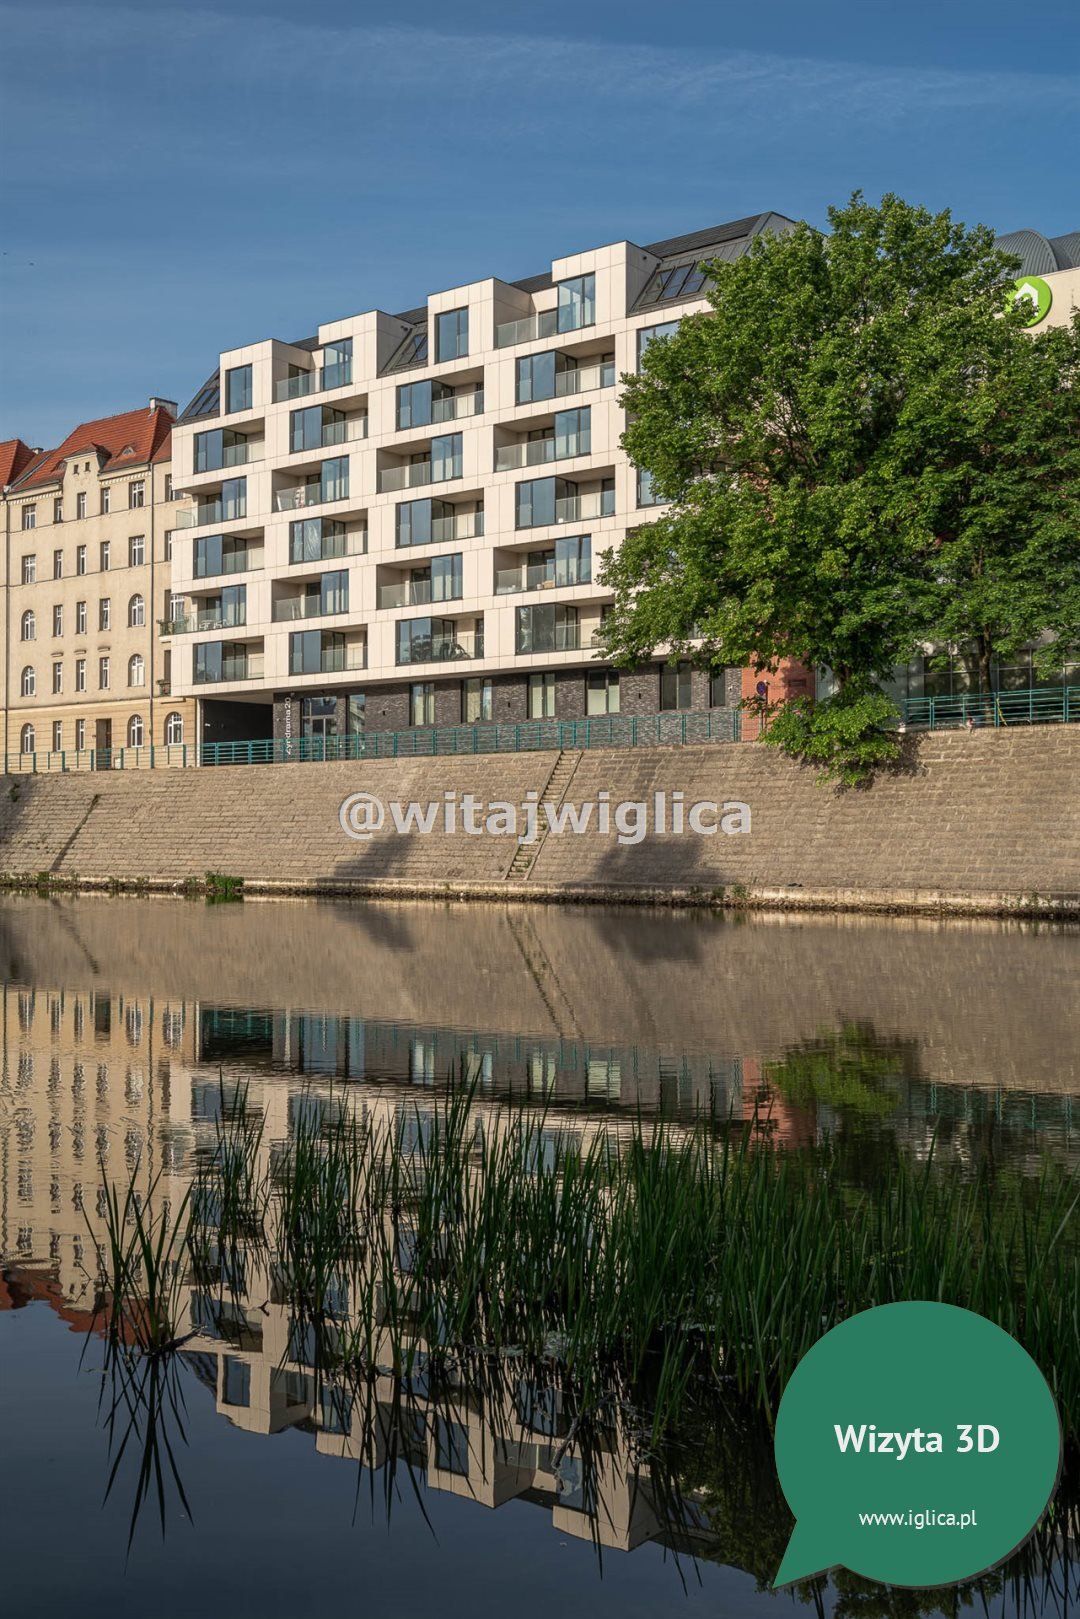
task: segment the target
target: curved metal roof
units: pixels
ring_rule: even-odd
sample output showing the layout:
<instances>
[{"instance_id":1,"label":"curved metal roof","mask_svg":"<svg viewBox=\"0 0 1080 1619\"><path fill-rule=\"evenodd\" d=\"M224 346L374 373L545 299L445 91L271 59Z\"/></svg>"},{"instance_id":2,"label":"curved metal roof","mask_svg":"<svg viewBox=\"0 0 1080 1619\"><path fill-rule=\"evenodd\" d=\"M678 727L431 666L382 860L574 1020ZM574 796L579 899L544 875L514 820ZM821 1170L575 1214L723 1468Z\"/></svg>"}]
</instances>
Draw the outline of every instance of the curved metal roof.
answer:
<instances>
[{"instance_id":1,"label":"curved metal roof","mask_svg":"<svg viewBox=\"0 0 1080 1619\"><path fill-rule=\"evenodd\" d=\"M1020 273L1024 275L1045 275L1068 269L1080 267L1080 232L1073 232L1050 239L1031 229L1024 229L997 237L995 246L1021 260Z\"/></svg>"}]
</instances>

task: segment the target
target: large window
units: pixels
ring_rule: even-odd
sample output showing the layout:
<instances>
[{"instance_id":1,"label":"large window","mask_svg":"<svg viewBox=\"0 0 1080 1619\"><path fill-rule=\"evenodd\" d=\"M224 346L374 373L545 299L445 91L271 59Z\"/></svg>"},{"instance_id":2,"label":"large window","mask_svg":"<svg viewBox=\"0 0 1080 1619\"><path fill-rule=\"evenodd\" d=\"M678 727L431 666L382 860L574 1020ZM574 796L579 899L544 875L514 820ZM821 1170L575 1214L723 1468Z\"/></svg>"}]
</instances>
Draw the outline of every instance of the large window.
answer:
<instances>
[{"instance_id":1,"label":"large window","mask_svg":"<svg viewBox=\"0 0 1080 1619\"><path fill-rule=\"evenodd\" d=\"M565 280L557 285L557 331L562 332L572 331L595 323L595 275L589 274Z\"/></svg>"},{"instance_id":2,"label":"large window","mask_svg":"<svg viewBox=\"0 0 1080 1619\"><path fill-rule=\"evenodd\" d=\"M529 675L528 698L528 718L533 719L546 719L555 717L555 677L553 673L534 673Z\"/></svg>"},{"instance_id":3,"label":"large window","mask_svg":"<svg viewBox=\"0 0 1080 1619\"><path fill-rule=\"evenodd\" d=\"M396 662L400 665L451 660L469 655L467 648L459 638L458 626L453 619L426 617L400 621L397 625Z\"/></svg>"},{"instance_id":4,"label":"large window","mask_svg":"<svg viewBox=\"0 0 1080 1619\"><path fill-rule=\"evenodd\" d=\"M431 482L437 482L460 478L462 474L462 433L435 436L431 445Z\"/></svg>"},{"instance_id":5,"label":"large window","mask_svg":"<svg viewBox=\"0 0 1080 1619\"><path fill-rule=\"evenodd\" d=\"M345 525L339 521L323 518L293 520L289 527L290 546L289 557L290 563L325 560L345 556L347 552L347 535Z\"/></svg>"},{"instance_id":6,"label":"large window","mask_svg":"<svg viewBox=\"0 0 1080 1619\"><path fill-rule=\"evenodd\" d=\"M463 681L462 687L463 718L466 723L489 723L493 717L492 683L490 679L474 678Z\"/></svg>"},{"instance_id":7,"label":"large window","mask_svg":"<svg viewBox=\"0 0 1080 1619\"><path fill-rule=\"evenodd\" d=\"M127 728L127 746L133 748L139 748L143 746L144 740L144 724L142 716L138 714L130 716Z\"/></svg>"},{"instance_id":8,"label":"large window","mask_svg":"<svg viewBox=\"0 0 1080 1619\"><path fill-rule=\"evenodd\" d=\"M586 678L586 714L591 715L616 714L620 712L619 676L617 671L611 670L588 671Z\"/></svg>"},{"instance_id":9,"label":"large window","mask_svg":"<svg viewBox=\"0 0 1080 1619\"><path fill-rule=\"evenodd\" d=\"M579 645L579 624L577 607L545 604L517 608L515 616L515 649L518 654L533 654L576 649Z\"/></svg>"},{"instance_id":10,"label":"large window","mask_svg":"<svg viewBox=\"0 0 1080 1619\"><path fill-rule=\"evenodd\" d=\"M441 362L463 357L468 354L468 308L460 308L436 315L435 320L436 346L436 361Z\"/></svg>"},{"instance_id":11,"label":"large window","mask_svg":"<svg viewBox=\"0 0 1080 1619\"><path fill-rule=\"evenodd\" d=\"M194 572L196 578L209 578L246 569L250 561L244 539L217 534L196 539L194 549Z\"/></svg>"},{"instance_id":12,"label":"large window","mask_svg":"<svg viewBox=\"0 0 1080 1619\"><path fill-rule=\"evenodd\" d=\"M34 753L36 746L35 728L31 725L27 724L22 727L20 735L20 752L24 754L30 754Z\"/></svg>"},{"instance_id":13,"label":"large window","mask_svg":"<svg viewBox=\"0 0 1080 1619\"><path fill-rule=\"evenodd\" d=\"M240 477L226 480L222 484L220 504L221 519L225 522L246 517L246 477Z\"/></svg>"},{"instance_id":14,"label":"large window","mask_svg":"<svg viewBox=\"0 0 1080 1619\"><path fill-rule=\"evenodd\" d=\"M591 439L591 411L589 407L556 412L554 427L555 455L557 459L590 453Z\"/></svg>"},{"instance_id":15,"label":"large window","mask_svg":"<svg viewBox=\"0 0 1080 1619\"><path fill-rule=\"evenodd\" d=\"M194 650L194 682L202 684L245 679L248 673L247 649L243 644L219 642L196 643Z\"/></svg>"},{"instance_id":16,"label":"large window","mask_svg":"<svg viewBox=\"0 0 1080 1619\"><path fill-rule=\"evenodd\" d=\"M320 380L323 388L332 389L351 383L352 377L353 338L349 337L336 340L326 344L323 351L323 366Z\"/></svg>"},{"instance_id":17,"label":"large window","mask_svg":"<svg viewBox=\"0 0 1080 1619\"><path fill-rule=\"evenodd\" d=\"M654 492L652 472L645 468L637 468L637 507L642 508L651 507L663 503L660 496Z\"/></svg>"},{"instance_id":18,"label":"large window","mask_svg":"<svg viewBox=\"0 0 1080 1619\"><path fill-rule=\"evenodd\" d=\"M248 365L232 368L226 371L225 404L226 414L251 408L253 400L252 377L252 365Z\"/></svg>"},{"instance_id":19,"label":"large window","mask_svg":"<svg viewBox=\"0 0 1080 1619\"><path fill-rule=\"evenodd\" d=\"M321 406L313 406L290 411L290 452L317 449L325 446L344 442L346 434L346 418L344 412Z\"/></svg>"},{"instance_id":20,"label":"large window","mask_svg":"<svg viewBox=\"0 0 1080 1619\"><path fill-rule=\"evenodd\" d=\"M459 553L434 557L429 564L410 570L410 601L414 603L429 601L435 602L461 599L463 594L462 571L462 555Z\"/></svg>"},{"instance_id":21,"label":"large window","mask_svg":"<svg viewBox=\"0 0 1080 1619\"><path fill-rule=\"evenodd\" d=\"M181 713L173 711L169 713L166 718L164 730L164 740L167 746L175 746L183 743L183 719Z\"/></svg>"},{"instance_id":22,"label":"large window","mask_svg":"<svg viewBox=\"0 0 1080 1619\"><path fill-rule=\"evenodd\" d=\"M22 614L21 623L21 638L24 642L36 640L36 616L32 610L27 610Z\"/></svg>"},{"instance_id":23,"label":"large window","mask_svg":"<svg viewBox=\"0 0 1080 1619\"><path fill-rule=\"evenodd\" d=\"M346 650L345 636L340 633L316 630L291 633L289 640L289 674L305 674L344 670Z\"/></svg>"},{"instance_id":24,"label":"large window","mask_svg":"<svg viewBox=\"0 0 1080 1619\"><path fill-rule=\"evenodd\" d=\"M143 627L145 623L145 600L141 594L136 594L130 598L128 606L128 627Z\"/></svg>"},{"instance_id":25,"label":"large window","mask_svg":"<svg viewBox=\"0 0 1080 1619\"><path fill-rule=\"evenodd\" d=\"M230 429L215 429L195 434L194 439L194 470L198 473L220 469L245 463L248 459L248 440L242 435Z\"/></svg>"},{"instance_id":26,"label":"large window","mask_svg":"<svg viewBox=\"0 0 1080 1619\"><path fill-rule=\"evenodd\" d=\"M556 587L591 583L591 536L586 535L556 539L554 550L554 574Z\"/></svg>"},{"instance_id":27,"label":"large window","mask_svg":"<svg viewBox=\"0 0 1080 1619\"><path fill-rule=\"evenodd\" d=\"M676 320L639 329L637 336L637 359L639 369L642 357L648 347L653 341L673 335L678 329L680 323Z\"/></svg>"},{"instance_id":28,"label":"large window","mask_svg":"<svg viewBox=\"0 0 1080 1619\"><path fill-rule=\"evenodd\" d=\"M145 682L145 663L142 654L135 653L128 660L128 687L142 687Z\"/></svg>"},{"instance_id":29,"label":"large window","mask_svg":"<svg viewBox=\"0 0 1080 1619\"><path fill-rule=\"evenodd\" d=\"M445 543L483 533L483 509L470 513L462 512L451 503L435 499L425 498L419 500L399 503L396 509L395 522L396 546L400 548Z\"/></svg>"},{"instance_id":30,"label":"large window","mask_svg":"<svg viewBox=\"0 0 1080 1619\"><path fill-rule=\"evenodd\" d=\"M330 502L346 498L349 493L349 459L347 455L330 459L322 463L318 480L321 500Z\"/></svg>"},{"instance_id":31,"label":"large window","mask_svg":"<svg viewBox=\"0 0 1080 1619\"><path fill-rule=\"evenodd\" d=\"M433 682L418 682L410 686L410 726L431 726L435 724L435 690Z\"/></svg>"},{"instance_id":32,"label":"large window","mask_svg":"<svg viewBox=\"0 0 1080 1619\"><path fill-rule=\"evenodd\" d=\"M554 523L556 519L556 501L567 491L563 480L549 477L519 483L516 487L516 511L515 522L517 528L544 526Z\"/></svg>"},{"instance_id":33,"label":"large window","mask_svg":"<svg viewBox=\"0 0 1080 1619\"><path fill-rule=\"evenodd\" d=\"M549 352L519 358L516 363L516 380L515 395L517 403L521 404L555 397L556 387L556 353Z\"/></svg>"},{"instance_id":34,"label":"large window","mask_svg":"<svg viewBox=\"0 0 1080 1619\"><path fill-rule=\"evenodd\" d=\"M661 673L660 706L662 711L690 710L692 704L691 665L687 662L681 662L676 665L664 664Z\"/></svg>"}]
</instances>

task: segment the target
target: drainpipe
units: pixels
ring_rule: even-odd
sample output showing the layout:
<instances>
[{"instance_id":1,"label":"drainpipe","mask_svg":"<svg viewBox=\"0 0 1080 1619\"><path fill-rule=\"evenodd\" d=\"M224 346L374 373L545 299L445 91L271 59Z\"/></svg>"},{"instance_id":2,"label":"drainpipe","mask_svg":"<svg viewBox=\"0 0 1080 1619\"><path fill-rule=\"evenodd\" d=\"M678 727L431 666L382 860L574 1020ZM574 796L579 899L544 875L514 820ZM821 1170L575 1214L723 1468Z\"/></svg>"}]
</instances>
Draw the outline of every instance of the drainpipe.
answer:
<instances>
[{"instance_id":1,"label":"drainpipe","mask_svg":"<svg viewBox=\"0 0 1080 1619\"><path fill-rule=\"evenodd\" d=\"M152 450L148 470L148 481L150 485L150 511L149 534L150 560L150 584L147 610L149 617L150 643L149 654L149 737L150 757L152 761L155 742L155 707L157 634L155 629L156 589L155 522L156 502L154 453Z\"/></svg>"},{"instance_id":2,"label":"drainpipe","mask_svg":"<svg viewBox=\"0 0 1080 1619\"><path fill-rule=\"evenodd\" d=\"M9 498L11 485L6 485L2 488L5 519L4 549L5 553L4 600L4 641L3 700L3 744L5 769L7 761L9 733L9 682L11 637L10 632L10 591L11 587L10 528L11 507Z\"/></svg>"}]
</instances>

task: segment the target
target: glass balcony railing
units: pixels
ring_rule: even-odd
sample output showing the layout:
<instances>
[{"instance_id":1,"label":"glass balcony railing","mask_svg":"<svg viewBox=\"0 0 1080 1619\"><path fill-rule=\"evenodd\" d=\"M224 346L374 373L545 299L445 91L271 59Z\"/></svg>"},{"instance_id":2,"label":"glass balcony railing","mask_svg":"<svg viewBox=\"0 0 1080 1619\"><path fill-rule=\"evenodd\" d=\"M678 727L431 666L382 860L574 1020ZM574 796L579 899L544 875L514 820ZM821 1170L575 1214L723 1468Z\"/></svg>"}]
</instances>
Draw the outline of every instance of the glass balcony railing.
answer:
<instances>
[{"instance_id":1,"label":"glass balcony railing","mask_svg":"<svg viewBox=\"0 0 1080 1619\"><path fill-rule=\"evenodd\" d=\"M473 390L433 399L431 406L431 419L434 424L480 414L484 411L484 390Z\"/></svg>"},{"instance_id":2,"label":"glass balcony railing","mask_svg":"<svg viewBox=\"0 0 1080 1619\"><path fill-rule=\"evenodd\" d=\"M432 582L428 580L415 580L380 586L378 592L378 608L393 608L428 604L433 601L440 602L460 600L463 594L460 586L452 594L432 595Z\"/></svg>"},{"instance_id":3,"label":"glass balcony railing","mask_svg":"<svg viewBox=\"0 0 1080 1619\"><path fill-rule=\"evenodd\" d=\"M196 633L219 629L242 627L246 625L246 604L240 604L227 608L210 608L187 613L159 621L162 635L171 634Z\"/></svg>"},{"instance_id":4,"label":"glass balcony railing","mask_svg":"<svg viewBox=\"0 0 1080 1619\"><path fill-rule=\"evenodd\" d=\"M382 469L379 474L379 492L385 492L423 486L432 483L432 465L430 461Z\"/></svg>"},{"instance_id":5,"label":"glass balcony railing","mask_svg":"<svg viewBox=\"0 0 1080 1619\"><path fill-rule=\"evenodd\" d=\"M274 400L278 402L307 397L312 394L337 388L350 384L352 380L352 361L341 361L278 381L274 388Z\"/></svg>"},{"instance_id":6,"label":"glass balcony railing","mask_svg":"<svg viewBox=\"0 0 1080 1619\"><path fill-rule=\"evenodd\" d=\"M325 602L320 595L300 595L280 598L272 604L272 621L277 622L293 622L305 619L330 616L348 611L348 600L333 603Z\"/></svg>"},{"instance_id":7,"label":"glass balcony railing","mask_svg":"<svg viewBox=\"0 0 1080 1619\"><path fill-rule=\"evenodd\" d=\"M179 529L185 529L204 526L208 524L222 525L246 519L246 504L241 507L230 502L226 505L219 499L197 502L189 506L178 508L174 516L173 527Z\"/></svg>"},{"instance_id":8,"label":"glass balcony railing","mask_svg":"<svg viewBox=\"0 0 1080 1619\"><path fill-rule=\"evenodd\" d=\"M484 514L482 510L476 512L457 514L432 519L431 527L432 543L442 543L453 540L482 537L484 532Z\"/></svg>"},{"instance_id":9,"label":"glass balcony railing","mask_svg":"<svg viewBox=\"0 0 1080 1619\"><path fill-rule=\"evenodd\" d=\"M495 594L506 594L569 587L591 582L591 569L585 566L565 567L557 574L554 565L536 564L495 570Z\"/></svg>"},{"instance_id":10,"label":"glass balcony railing","mask_svg":"<svg viewBox=\"0 0 1080 1619\"><path fill-rule=\"evenodd\" d=\"M597 364L582 365L557 372L555 378L555 394L560 397L612 386L615 382L615 365L613 357L606 357Z\"/></svg>"},{"instance_id":11,"label":"glass balcony railing","mask_svg":"<svg viewBox=\"0 0 1080 1619\"><path fill-rule=\"evenodd\" d=\"M549 310L496 326L495 344L498 349L554 335L557 331L558 311Z\"/></svg>"},{"instance_id":12,"label":"glass balcony railing","mask_svg":"<svg viewBox=\"0 0 1080 1619\"><path fill-rule=\"evenodd\" d=\"M476 659L484 657L484 637L482 632L464 629L459 632L435 635L403 645L399 643L396 662L399 666Z\"/></svg>"},{"instance_id":13,"label":"glass balcony railing","mask_svg":"<svg viewBox=\"0 0 1080 1619\"><path fill-rule=\"evenodd\" d=\"M351 533L333 534L307 539L290 541L289 564L316 563L354 555L364 555L367 550L367 531L366 527Z\"/></svg>"},{"instance_id":14,"label":"glass balcony railing","mask_svg":"<svg viewBox=\"0 0 1080 1619\"><path fill-rule=\"evenodd\" d=\"M264 655L262 650L245 655L224 660L220 665L193 669L193 684L227 683L264 678Z\"/></svg>"},{"instance_id":15,"label":"glass balcony railing","mask_svg":"<svg viewBox=\"0 0 1080 1619\"><path fill-rule=\"evenodd\" d=\"M278 490L275 496L276 510L280 512L305 509L309 507L341 500L347 498L349 492L347 487L343 488L339 485L328 487L318 484L311 485L303 484L290 489Z\"/></svg>"},{"instance_id":16,"label":"glass balcony railing","mask_svg":"<svg viewBox=\"0 0 1080 1619\"><path fill-rule=\"evenodd\" d=\"M518 631L515 650L518 655L581 650L580 623L559 623L553 626L538 626L524 632Z\"/></svg>"},{"instance_id":17,"label":"glass balcony railing","mask_svg":"<svg viewBox=\"0 0 1080 1619\"><path fill-rule=\"evenodd\" d=\"M307 660L290 660L290 674L294 675L361 671L367 669L367 648L365 642L321 649L318 657Z\"/></svg>"},{"instance_id":18,"label":"glass balcony railing","mask_svg":"<svg viewBox=\"0 0 1080 1619\"><path fill-rule=\"evenodd\" d=\"M497 472L547 463L555 459L555 438L550 437L500 447L496 449L495 468Z\"/></svg>"},{"instance_id":19,"label":"glass balcony railing","mask_svg":"<svg viewBox=\"0 0 1080 1619\"><path fill-rule=\"evenodd\" d=\"M261 568L263 564L263 553L260 547L228 552L223 552L220 561L220 566L206 566L201 568L196 564L195 577L201 579L212 578Z\"/></svg>"},{"instance_id":20,"label":"glass balcony railing","mask_svg":"<svg viewBox=\"0 0 1080 1619\"><path fill-rule=\"evenodd\" d=\"M310 444L301 443L291 444L289 454L296 454L366 438L368 434L368 418L366 413L355 417L323 424L318 442Z\"/></svg>"},{"instance_id":21,"label":"glass balcony railing","mask_svg":"<svg viewBox=\"0 0 1080 1619\"><path fill-rule=\"evenodd\" d=\"M555 521L560 523L570 521L574 522L615 515L615 490L604 490L557 499L555 503Z\"/></svg>"}]
</instances>

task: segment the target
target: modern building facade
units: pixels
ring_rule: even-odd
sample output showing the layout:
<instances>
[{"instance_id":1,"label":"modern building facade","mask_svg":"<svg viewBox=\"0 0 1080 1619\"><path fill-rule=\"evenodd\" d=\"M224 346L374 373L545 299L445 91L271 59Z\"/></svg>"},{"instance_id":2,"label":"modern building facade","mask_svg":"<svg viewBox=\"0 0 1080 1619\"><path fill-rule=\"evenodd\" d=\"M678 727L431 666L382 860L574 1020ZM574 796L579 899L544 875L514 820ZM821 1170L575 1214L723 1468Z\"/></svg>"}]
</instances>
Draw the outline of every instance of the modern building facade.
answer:
<instances>
[{"instance_id":1,"label":"modern building facade","mask_svg":"<svg viewBox=\"0 0 1080 1619\"><path fill-rule=\"evenodd\" d=\"M596 580L599 555L652 513L650 485L620 448L619 376L636 369L648 343L706 304L702 260L737 258L760 232L791 229L785 216L768 213L642 247L626 240L553 261L549 272L512 283L490 278L430 295L424 307L393 315L377 310L321 326L315 338L291 344L272 340L222 353L218 368L178 422L174 435L175 479L188 499L177 520L173 657L175 690L199 703L201 740L275 736L287 754L294 739L433 726L732 706L755 691L757 671L702 671L657 660L629 674L606 667L592 645L610 597ZM1047 239L1021 231L1000 244L1020 256L1038 323L1065 321L1080 299L1080 236ZM770 699L814 688L815 672L791 665L770 678Z\"/></svg>"},{"instance_id":2,"label":"modern building facade","mask_svg":"<svg viewBox=\"0 0 1080 1619\"><path fill-rule=\"evenodd\" d=\"M9 769L104 767L123 749L128 763L194 739L194 703L172 698L169 638L159 628L170 617L172 526L177 507L172 498L170 444L175 405L154 397L146 408L79 425L55 451L31 451L17 440L0 447L8 465L3 494L4 746Z\"/></svg>"},{"instance_id":3,"label":"modern building facade","mask_svg":"<svg viewBox=\"0 0 1080 1619\"><path fill-rule=\"evenodd\" d=\"M177 522L173 589L183 604L172 626L175 691L200 702L202 740L272 735L284 740L418 727L731 706L740 698L740 671L706 673L654 663L629 675L605 667L592 648L608 598L596 579L598 557L651 512L652 496L620 447L619 374L636 369L645 346L689 311L705 307L702 258L736 258L761 231L790 229L782 216L766 214L644 247L625 241L553 261L549 272L515 283L490 278L430 295L424 307L393 316L377 310L322 326L314 339L292 344L271 340L222 354L219 367L179 420L172 438L176 486L188 497Z\"/></svg>"}]
</instances>

